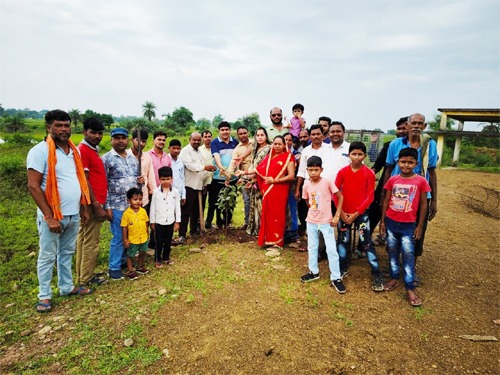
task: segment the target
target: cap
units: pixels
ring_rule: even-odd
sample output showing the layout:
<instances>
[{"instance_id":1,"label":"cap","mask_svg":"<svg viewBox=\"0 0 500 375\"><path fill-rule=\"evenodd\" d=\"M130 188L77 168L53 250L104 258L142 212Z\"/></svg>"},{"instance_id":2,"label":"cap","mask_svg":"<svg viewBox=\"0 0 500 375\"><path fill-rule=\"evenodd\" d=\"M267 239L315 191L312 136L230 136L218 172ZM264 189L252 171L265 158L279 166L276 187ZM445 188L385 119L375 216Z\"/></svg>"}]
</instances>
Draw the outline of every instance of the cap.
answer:
<instances>
[{"instance_id":1,"label":"cap","mask_svg":"<svg viewBox=\"0 0 500 375\"><path fill-rule=\"evenodd\" d=\"M111 137L117 136L118 135L122 135L128 137L129 133L128 132L125 128L116 128L111 131Z\"/></svg>"}]
</instances>

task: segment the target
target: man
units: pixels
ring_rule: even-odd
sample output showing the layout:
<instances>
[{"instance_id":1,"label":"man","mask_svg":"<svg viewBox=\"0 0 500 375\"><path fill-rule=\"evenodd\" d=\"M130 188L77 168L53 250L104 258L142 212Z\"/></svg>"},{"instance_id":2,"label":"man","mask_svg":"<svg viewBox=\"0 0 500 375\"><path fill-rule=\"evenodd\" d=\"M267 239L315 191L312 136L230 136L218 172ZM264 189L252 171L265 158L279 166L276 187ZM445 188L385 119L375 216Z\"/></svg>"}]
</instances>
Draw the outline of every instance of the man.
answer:
<instances>
[{"instance_id":1,"label":"man","mask_svg":"<svg viewBox=\"0 0 500 375\"><path fill-rule=\"evenodd\" d=\"M181 206L181 222L179 230L179 236L185 240L187 234L188 222L190 226L190 236L199 233L198 223L200 218L200 203L199 199L202 191L205 178L205 171L215 171L215 166L211 165L205 165L205 161L201 152L200 147L202 139L200 133L194 131L189 138L189 144L181 150L179 157L183 164L185 169L185 183L186 199L185 204Z\"/></svg>"},{"instance_id":2,"label":"man","mask_svg":"<svg viewBox=\"0 0 500 375\"><path fill-rule=\"evenodd\" d=\"M380 201L380 196L383 189L384 181L384 177L386 170L386 161L388 149L391 141L389 141L384 143L384 144L374 163L371 168L376 175L381 169L383 169L381 177L375 191L374 200L370 206L369 216L370 218L370 226L372 234L373 235L374 230L380 221L381 217L381 206L383 202ZM407 132L407 121L408 117L401 117L396 123L396 137L399 138L406 136ZM379 235L374 241L375 246L385 243L385 239Z\"/></svg>"},{"instance_id":3,"label":"man","mask_svg":"<svg viewBox=\"0 0 500 375\"><path fill-rule=\"evenodd\" d=\"M199 148L200 152L201 152L205 162L205 166L213 166L213 159L210 146L212 139L212 133L209 129L202 132L202 144ZM203 185L202 198L202 208L204 213L206 201L208 194L208 188L211 183L213 178L214 172L208 171L208 169L205 173L205 177Z\"/></svg>"},{"instance_id":4,"label":"man","mask_svg":"<svg viewBox=\"0 0 500 375\"><path fill-rule=\"evenodd\" d=\"M303 233L306 229L306 219L308 211L307 203L302 198L302 188L304 180L308 179L309 177L306 171L307 167L307 160L312 156L319 156L323 161L323 165L325 165L327 161L325 157L326 150L329 146L323 142L323 136L322 127L318 124L316 124L311 126L309 131L311 144L303 149L297 174L297 182L295 192L295 198L298 202L298 214L300 223L299 230ZM302 251L306 251L306 249L301 249Z\"/></svg>"},{"instance_id":5,"label":"man","mask_svg":"<svg viewBox=\"0 0 500 375\"><path fill-rule=\"evenodd\" d=\"M266 128L269 140L272 142L275 136L280 135L282 135L288 132L288 129L283 126L282 119L282 112L281 108L273 107L270 112L271 126L270 126Z\"/></svg>"},{"instance_id":6,"label":"man","mask_svg":"<svg viewBox=\"0 0 500 375\"><path fill-rule=\"evenodd\" d=\"M238 145L238 141L230 136L230 124L225 120L218 124L219 136L211 141L211 152L217 168L214 174L213 180L209 188L209 205L207 215L207 229L211 229L214 213L217 211L216 224L219 228L230 224L232 217L232 212L223 212L218 209L216 210L216 205L219 193L225 185L225 181L227 177L226 171L231 161L234 148ZM233 183L235 183L237 179L233 179Z\"/></svg>"},{"instance_id":7,"label":"man","mask_svg":"<svg viewBox=\"0 0 500 375\"><path fill-rule=\"evenodd\" d=\"M250 140L248 130L244 125L237 128L237 135L239 142L233 152L231 162L226 174L228 176L234 175L235 170L247 171L250 168L252 161L251 155L253 147L253 140ZM244 224L241 229L246 229L250 211L250 188L243 187L241 190L244 204L244 209L245 215ZM226 178L225 186L229 186L229 180Z\"/></svg>"},{"instance_id":8,"label":"man","mask_svg":"<svg viewBox=\"0 0 500 375\"><path fill-rule=\"evenodd\" d=\"M156 187L156 182L154 168L150 156L146 153L141 153L141 175L144 179L144 184L141 186L143 195L142 205L145 209L149 216L149 202L153 192ZM132 132L132 147L126 151L127 153L133 155L139 161L139 151L144 149L148 139L149 135L148 131L145 129L140 129L141 143L138 138L139 132L136 127Z\"/></svg>"},{"instance_id":9,"label":"man","mask_svg":"<svg viewBox=\"0 0 500 375\"><path fill-rule=\"evenodd\" d=\"M310 145L310 136L309 134L310 130L308 129L302 129L299 134L299 138L300 146L298 150L299 153L302 153L303 149L308 146Z\"/></svg>"},{"instance_id":10,"label":"man","mask_svg":"<svg viewBox=\"0 0 500 375\"><path fill-rule=\"evenodd\" d=\"M87 223L88 215L84 206L90 204L90 197L87 183L80 156L76 147L70 139L71 133L71 118L66 112L59 110L53 110L46 113L45 117L46 127L48 134L45 141L39 143L30 150L27 157L27 169L28 189L37 206L37 222L40 249L37 264L37 271L39 283L38 302L36 306L37 312L45 313L52 310L51 300L52 296L51 283L53 266L57 260L58 286L60 295L84 295L92 293L91 289L73 286L71 265L81 218L82 225Z\"/></svg>"},{"instance_id":11,"label":"man","mask_svg":"<svg viewBox=\"0 0 500 375\"><path fill-rule=\"evenodd\" d=\"M334 120L331 124L329 132L330 140L330 144L327 148L326 158L326 163L324 163L324 167L323 176L334 181L338 172L344 167L350 164L349 153L349 149L350 143L344 140L345 134L345 126L340 122Z\"/></svg>"},{"instance_id":12,"label":"man","mask_svg":"<svg viewBox=\"0 0 500 375\"><path fill-rule=\"evenodd\" d=\"M318 124L321 126L323 135L323 142L329 145L331 141L329 137L329 131L332 124L332 120L329 117L325 116L321 116L318 120Z\"/></svg>"},{"instance_id":13,"label":"man","mask_svg":"<svg viewBox=\"0 0 500 375\"><path fill-rule=\"evenodd\" d=\"M397 164L399 152L402 148L412 147L418 150L418 163L413 172L421 175L427 179L431 188L430 198L428 195L428 205L426 217L422 230L421 238L415 242L415 263L418 257L422 255L423 251L423 245L428 222L434 218L437 212L437 178L436 171L438 155L436 142L426 134L421 134L426 127L425 116L419 113L415 113L408 117L408 132L407 136L401 138L397 138L390 143L387 155L386 164L386 171L384 177L384 185L391 175L399 174L400 170ZM384 189L381 194L381 201L383 202L385 195ZM417 278L417 284L419 283Z\"/></svg>"},{"instance_id":14,"label":"man","mask_svg":"<svg viewBox=\"0 0 500 375\"><path fill-rule=\"evenodd\" d=\"M90 117L83 122L83 129L84 138L78 146L81 155L82 163L89 186L89 192L91 200L91 204L88 208L89 218L87 222L81 225L77 238L76 253L76 273L78 286L94 284L100 285L107 281L101 274L97 275L94 274L96 266L99 249L101 224L106 218L105 212L102 206L106 203L107 191L107 179L103 163L99 155L99 151L98 147L103 137L104 125L98 118Z\"/></svg>"},{"instance_id":15,"label":"man","mask_svg":"<svg viewBox=\"0 0 500 375\"><path fill-rule=\"evenodd\" d=\"M150 157L153 167L154 174L155 178L155 184L157 188L161 184L158 176L158 169L164 166L168 166L171 167L170 159L167 154L163 151L166 144L167 135L163 130L159 130L154 132L153 137L153 148L146 153Z\"/></svg>"},{"instance_id":16,"label":"man","mask_svg":"<svg viewBox=\"0 0 500 375\"><path fill-rule=\"evenodd\" d=\"M128 207L126 193L130 189L144 183L144 178L138 175L138 164L137 160L132 153L127 153L128 139L129 132L123 128L116 128L111 131L111 143L112 149L101 157L105 168L108 182L108 193L105 206L106 214L106 219L110 221L110 228L112 235L110 243L109 268L109 276L111 280L124 280L121 269L125 262L125 250L123 244L121 221L124 212Z\"/></svg>"}]
</instances>

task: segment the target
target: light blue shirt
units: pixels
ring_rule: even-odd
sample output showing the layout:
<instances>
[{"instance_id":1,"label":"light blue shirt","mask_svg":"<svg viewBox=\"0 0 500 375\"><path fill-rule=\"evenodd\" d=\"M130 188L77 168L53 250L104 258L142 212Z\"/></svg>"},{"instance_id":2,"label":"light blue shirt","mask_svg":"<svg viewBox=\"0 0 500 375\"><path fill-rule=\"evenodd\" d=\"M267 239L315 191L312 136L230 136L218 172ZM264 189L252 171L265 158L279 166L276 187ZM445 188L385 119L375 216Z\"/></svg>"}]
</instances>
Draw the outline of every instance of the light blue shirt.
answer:
<instances>
[{"instance_id":1,"label":"light blue shirt","mask_svg":"<svg viewBox=\"0 0 500 375\"><path fill-rule=\"evenodd\" d=\"M181 199L185 199L186 197L185 180L185 176L184 165L178 155L177 160L174 160L169 154L173 176L173 185L178 191L181 197Z\"/></svg>"},{"instance_id":2,"label":"light blue shirt","mask_svg":"<svg viewBox=\"0 0 500 375\"><path fill-rule=\"evenodd\" d=\"M57 161L55 169L62 216L79 215L81 193L81 189L77 175L75 163L72 148L68 155L61 148L56 145L56 157ZM41 188L45 193L48 170L48 147L46 142L42 141L30 150L27 157L27 169L32 169L42 174ZM42 213L38 207L37 214L42 216Z\"/></svg>"}]
</instances>

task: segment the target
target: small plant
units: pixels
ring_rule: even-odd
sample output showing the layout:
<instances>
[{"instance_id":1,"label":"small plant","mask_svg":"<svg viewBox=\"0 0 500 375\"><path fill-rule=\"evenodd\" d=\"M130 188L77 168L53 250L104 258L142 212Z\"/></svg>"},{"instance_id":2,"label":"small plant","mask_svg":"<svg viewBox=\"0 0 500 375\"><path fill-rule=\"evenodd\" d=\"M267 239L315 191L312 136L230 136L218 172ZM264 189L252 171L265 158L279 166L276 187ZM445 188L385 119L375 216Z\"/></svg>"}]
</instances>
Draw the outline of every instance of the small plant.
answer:
<instances>
[{"instance_id":1,"label":"small plant","mask_svg":"<svg viewBox=\"0 0 500 375\"><path fill-rule=\"evenodd\" d=\"M238 193L242 186L236 185L229 185L221 190L219 194L218 199L216 206L222 213L225 220L225 227L227 228L229 224L229 216L228 214L234 210L236 206L237 202Z\"/></svg>"}]
</instances>

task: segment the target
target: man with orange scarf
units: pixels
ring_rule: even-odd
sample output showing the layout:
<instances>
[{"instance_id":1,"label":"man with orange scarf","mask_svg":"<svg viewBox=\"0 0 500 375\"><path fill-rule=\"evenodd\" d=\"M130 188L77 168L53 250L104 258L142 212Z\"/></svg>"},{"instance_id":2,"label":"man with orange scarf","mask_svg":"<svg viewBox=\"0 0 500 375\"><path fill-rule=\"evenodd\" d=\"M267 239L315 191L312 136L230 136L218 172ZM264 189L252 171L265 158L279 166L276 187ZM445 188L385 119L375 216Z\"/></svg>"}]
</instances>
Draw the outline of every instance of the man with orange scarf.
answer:
<instances>
[{"instance_id":1,"label":"man with orange scarf","mask_svg":"<svg viewBox=\"0 0 500 375\"><path fill-rule=\"evenodd\" d=\"M71 118L66 112L59 110L46 112L45 119L48 133L46 139L38 144L29 151L27 159L27 165L28 189L38 207L37 214L37 223L40 248L37 265L37 271L39 283L39 301L36 306L37 312L48 312L52 310L51 300L52 296L51 283L53 266L57 260L58 287L61 295L84 295L92 293L91 289L74 286L71 267L72 259L75 248L80 222L85 223L88 218L88 214L85 206L90 203L89 191L79 152L71 140Z\"/></svg>"}]
</instances>

